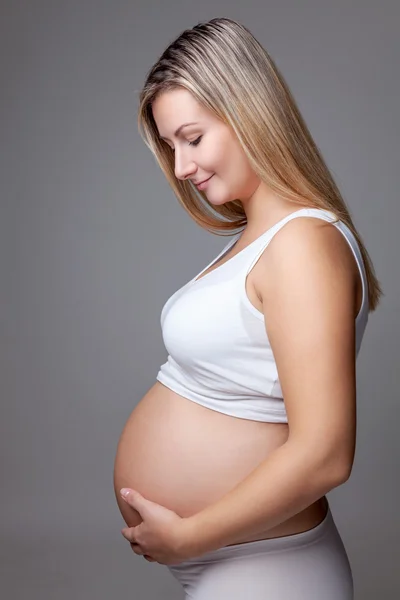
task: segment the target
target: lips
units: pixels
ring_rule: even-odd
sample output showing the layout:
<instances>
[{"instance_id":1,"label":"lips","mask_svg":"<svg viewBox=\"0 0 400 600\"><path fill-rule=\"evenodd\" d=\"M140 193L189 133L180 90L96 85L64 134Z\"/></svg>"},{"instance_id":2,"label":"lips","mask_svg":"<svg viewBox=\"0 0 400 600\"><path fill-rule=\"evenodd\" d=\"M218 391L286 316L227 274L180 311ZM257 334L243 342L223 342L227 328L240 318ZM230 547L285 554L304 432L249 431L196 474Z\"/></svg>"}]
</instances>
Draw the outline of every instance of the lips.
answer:
<instances>
[{"instance_id":1,"label":"lips","mask_svg":"<svg viewBox=\"0 0 400 600\"><path fill-rule=\"evenodd\" d=\"M210 179L211 179L212 176L211 176L205 180L199 182L194 185L199 186L201 185Z\"/></svg>"}]
</instances>

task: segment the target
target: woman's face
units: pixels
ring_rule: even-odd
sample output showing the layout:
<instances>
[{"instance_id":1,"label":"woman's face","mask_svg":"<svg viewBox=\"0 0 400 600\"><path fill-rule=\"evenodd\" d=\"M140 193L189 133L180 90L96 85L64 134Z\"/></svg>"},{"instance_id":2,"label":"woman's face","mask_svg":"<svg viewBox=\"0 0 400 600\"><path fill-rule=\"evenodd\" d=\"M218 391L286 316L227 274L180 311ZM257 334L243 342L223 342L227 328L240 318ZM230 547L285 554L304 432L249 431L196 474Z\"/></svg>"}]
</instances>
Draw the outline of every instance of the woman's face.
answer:
<instances>
[{"instance_id":1,"label":"woman's face","mask_svg":"<svg viewBox=\"0 0 400 600\"><path fill-rule=\"evenodd\" d=\"M233 131L204 107L186 89L181 88L164 92L158 96L152 105L153 115L160 136L174 150L175 162L175 176L180 180L190 179L196 184L211 178L203 190L211 204L219 205L236 199L245 200L252 196L260 184L260 180L253 171ZM193 124L182 127L187 122ZM177 135L177 128L181 128Z\"/></svg>"}]
</instances>

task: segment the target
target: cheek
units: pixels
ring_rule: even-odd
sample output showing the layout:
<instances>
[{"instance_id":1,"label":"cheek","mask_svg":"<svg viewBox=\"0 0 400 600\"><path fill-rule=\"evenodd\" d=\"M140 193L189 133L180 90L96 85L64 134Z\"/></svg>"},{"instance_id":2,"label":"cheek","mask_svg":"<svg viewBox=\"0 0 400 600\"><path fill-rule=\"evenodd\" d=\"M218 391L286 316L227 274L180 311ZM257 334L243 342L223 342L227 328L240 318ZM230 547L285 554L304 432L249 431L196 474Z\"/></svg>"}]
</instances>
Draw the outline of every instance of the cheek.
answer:
<instances>
[{"instance_id":1,"label":"cheek","mask_svg":"<svg viewBox=\"0 0 400 600\"><path fill-rule=\"evenodd\" d=\"M247 186L251 172L248 166L248 164L238 152L227 152L224 158L223 165L221 165L221 177L225 178L229 188L235 195L243 192L243 186Z\"/></svg>"},{"instance_id":2,"label":"cheek","mask_svg":"<svg viewBox=\"0 0 400 600\"><path fill-rule=\"evenodd\" d=\"M231 175L231 180L235 187L235 191L245 196L253 190L255 186L260 182L258 177L251 167L246 155L244 153L240 147L235 147L230 154L230 162L229 167Z\"/></svg>"},{"instance_id":3,"label":"cheek","mask_svg":"<svg viewBox=\"0 0 400 600\"><path fill-rule=\"evenodd\" d=\"M233 177L235 180L239 174L243 171L243 165L236 153L232 151L232 148L219 146L218 148L212 148L206 157L207 167L207 171L214 172L222 179L227 181L231 181Z\"/></svg>"},{"instance_id":4,"label":"cheek","mask_svg":"<svg viewBox=\"0 0 400 600\"><path fill-rule=\"evenodd\" d=\"M245 197L253 189L256 184L258 179L256 175L250 167L248 160L237 141L228 136L224 136L223 141L220 137L211 144L205 148L203 167L205 171L216 174L215 180L212 182L214 190L219 190L225 197L224 202L228 199L234 199L238 197Z\"/></svg>"}]
</instances>

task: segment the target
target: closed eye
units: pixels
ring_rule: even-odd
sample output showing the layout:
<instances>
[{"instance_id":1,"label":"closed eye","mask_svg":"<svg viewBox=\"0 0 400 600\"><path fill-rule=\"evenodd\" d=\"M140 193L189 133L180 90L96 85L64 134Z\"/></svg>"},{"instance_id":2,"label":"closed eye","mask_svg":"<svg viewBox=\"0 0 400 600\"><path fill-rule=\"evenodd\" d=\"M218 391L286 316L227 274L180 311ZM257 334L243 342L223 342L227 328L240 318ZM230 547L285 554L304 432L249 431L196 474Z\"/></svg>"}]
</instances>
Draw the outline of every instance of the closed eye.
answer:
<instances>
[{"instance_id":1,"label":"closed eye","mask_svg":"<svg viewBox=\"0 0 400 600\"><path fill-rule=\"evenodd\" d=\"M193 146L197 146L200 142L202 138L202 136L199 136L197 139L191 142L188 142L189 145ZM175 149L171 147L170 147L173 153L174 151L175 153Z\"/></svg>"},{"instance_id":2,"label":"closed eye","mask_svg":"<svg viewBox=\"0 0 400 600\"><path fill-rule=\"evenodd\" d=\"M203 136L199 136L197 139L191 142L189 142L189 145L193 146L197 146L199 144L202 137Z\"/></svg>"}]
</instances>

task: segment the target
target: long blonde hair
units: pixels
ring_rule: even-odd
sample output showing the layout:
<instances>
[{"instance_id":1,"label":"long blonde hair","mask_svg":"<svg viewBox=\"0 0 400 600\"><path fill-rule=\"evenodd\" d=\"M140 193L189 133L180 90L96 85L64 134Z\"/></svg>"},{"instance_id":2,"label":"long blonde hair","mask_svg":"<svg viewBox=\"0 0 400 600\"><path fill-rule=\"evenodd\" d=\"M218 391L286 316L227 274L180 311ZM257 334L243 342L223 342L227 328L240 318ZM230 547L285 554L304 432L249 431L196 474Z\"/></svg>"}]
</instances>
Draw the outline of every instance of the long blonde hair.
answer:
<instances>
[{"instance_id":1,"label":"long blonde hair","mask_svg":"<svg viewBox=\"0 0 400 600\"><path fill-rule=\"evenodd\" d=\"M160 93L181 87L189 91L195 99L233 129L255 173L277 194L295 204L328 210L349 227L358 242L365 266L368 282L369 311L375 310L383 293L375 274L372 262L339 191L315 143L283 77L267 52L244 25L227 18L215 18L183 31L166 49L148 73L139 98L138 123L140 135L155 157L182 206L200 226L218 235L245 227L247 220L241 201L237 199L214 207L204 193L196 189L192 182L175 178L174 155L169 145L159 138L152 111L152 104Z\"/></svg>"}]
</instances>

